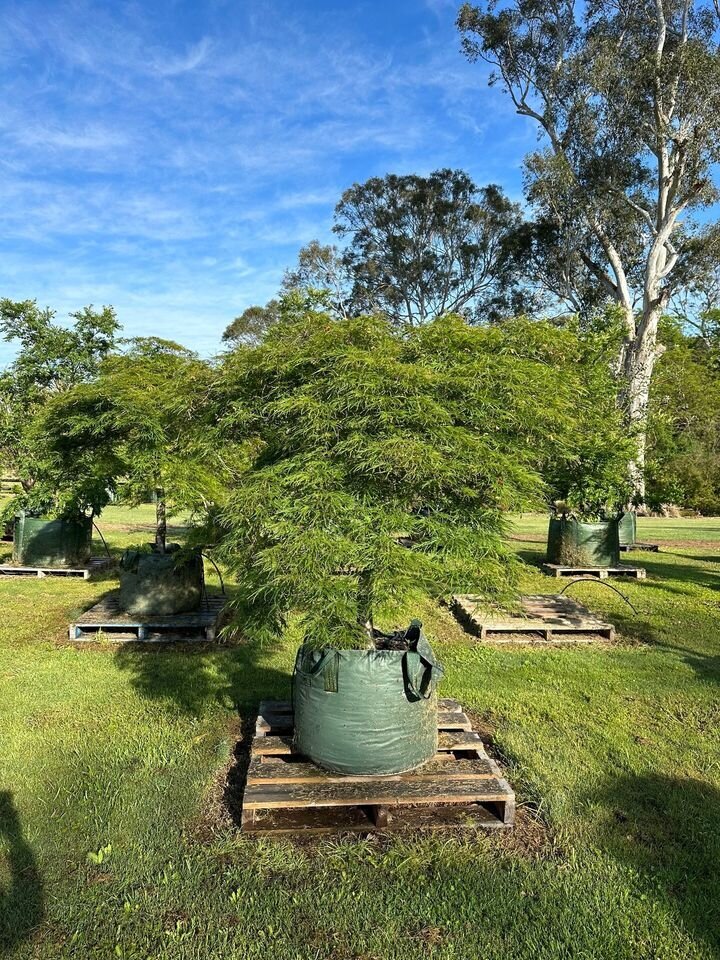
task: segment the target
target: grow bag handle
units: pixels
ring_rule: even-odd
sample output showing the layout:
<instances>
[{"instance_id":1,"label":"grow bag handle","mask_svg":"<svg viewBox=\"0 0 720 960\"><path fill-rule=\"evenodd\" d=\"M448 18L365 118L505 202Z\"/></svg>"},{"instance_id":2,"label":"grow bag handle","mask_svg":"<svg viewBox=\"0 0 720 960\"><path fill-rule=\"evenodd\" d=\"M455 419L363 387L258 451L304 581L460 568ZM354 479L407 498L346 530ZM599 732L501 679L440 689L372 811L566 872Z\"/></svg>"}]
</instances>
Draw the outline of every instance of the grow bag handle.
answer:
<instances>
[{"instance_id":1,"label":"grow bag handle","mask_svg":"<svg viewBox=\"0 0 720 960\"><path fill-rule=\"evenodd\" d=\"M409 650L404 654L402 663L405 682L407 690L414 699L423 699L428 700L432 696L434 685L443 675L444 671L441 665L432 659L420 653L416 650Z\"/></svg>"},{"instance_id":2,"label":"grow bag handle","mask_svg":"<svg viewBox=\"0 0 720 960\"><path fill-rule=\"evenodd\" d=\"M324 687L326 692L338 692L338 683L340 654L337 650L329 649L312 664L309 671L311 675L315 675L323 670ZM299 657L299 654L296 660L296 670Z\"/></svg>"}]
</instances>

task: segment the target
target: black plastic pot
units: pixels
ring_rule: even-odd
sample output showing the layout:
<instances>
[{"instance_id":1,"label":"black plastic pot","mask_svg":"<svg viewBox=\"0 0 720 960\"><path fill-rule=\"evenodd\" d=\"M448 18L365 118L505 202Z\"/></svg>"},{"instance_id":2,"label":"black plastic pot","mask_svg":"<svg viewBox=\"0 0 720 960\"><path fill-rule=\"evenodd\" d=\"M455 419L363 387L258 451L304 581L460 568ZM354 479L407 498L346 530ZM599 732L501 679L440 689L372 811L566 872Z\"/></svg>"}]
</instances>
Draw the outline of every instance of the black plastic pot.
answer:
<instances>
[{"instance_id":1,"label":"black plastic pot","mask_svg":"<svg viewBox=\"0 0 720 960\"><path fill-rule=\"evenodd\" d=\"M435 660L431 649L418 624L407 629L413 641L409 650L327 650L313 651L304 646L298 651L293 681L295 740L296 749L327 770L350 775L391 775L414 769L435 755L438 743L436 686L443 669Z\"/></svg>"},{"instance_id":2,"label":"black plastic pot","mask_svg":"<svg viewBox=\"0 0 720 960\"><path fill-rule=\"evenodd\" d=\"M83 516L67 519L34 518L22 513L15 518L13 534L13 561L23 566L44 567L78 567L87 564L91 556L92 534L92 518Z\"/></svg>"},{"instance_id":3,"label":"black plastic pot","mask_svg":"<svg viewBox=\"0 0 720 960\"><path fill-rule=\"evenodd\" d=\"M119 604L121 609L135 616L156 615L170 615L197 610L201 604L204 585L203 558L198 551L188 554L180 554L179 544L169 544L166 553L131 550L125 552L121 560L119 573L120 579Z\"/></svg>"},{"instance_id":4,"label":"black plastic pot","mask_svg":"<svg viewBox=\"0 0 720 960\"><path fill-rule=\"evenodd\" d=\"M615 566L619 563L620 545L618 520L611 520L588 523L566 518L551 518L549 523L547 549L547 562L570 567L592 566L596 567Z\"/></svg>"}]
</instances>

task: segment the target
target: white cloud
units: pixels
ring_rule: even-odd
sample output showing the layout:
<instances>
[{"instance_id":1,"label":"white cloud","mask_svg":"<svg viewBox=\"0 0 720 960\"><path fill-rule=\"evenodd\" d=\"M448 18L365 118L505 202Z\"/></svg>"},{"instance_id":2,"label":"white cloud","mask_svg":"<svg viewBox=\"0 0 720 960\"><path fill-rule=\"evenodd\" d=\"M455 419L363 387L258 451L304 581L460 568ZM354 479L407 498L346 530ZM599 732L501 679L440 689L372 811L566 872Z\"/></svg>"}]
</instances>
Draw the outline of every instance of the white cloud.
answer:
<instances>
[{"instance_id":1,"label":"white cloud","mask_svg":"<svg viewBox=\"0 0 720 960\"><path fill-rule=\"evenodd\" d=\"M153 68L160 76L171 77L190 72L195 70L206 61L212 47L212 43L208 37L203 37L198 43L190 47L184 55L176 56L161 55L153 61Z\"/></svg>"}]
</instances>

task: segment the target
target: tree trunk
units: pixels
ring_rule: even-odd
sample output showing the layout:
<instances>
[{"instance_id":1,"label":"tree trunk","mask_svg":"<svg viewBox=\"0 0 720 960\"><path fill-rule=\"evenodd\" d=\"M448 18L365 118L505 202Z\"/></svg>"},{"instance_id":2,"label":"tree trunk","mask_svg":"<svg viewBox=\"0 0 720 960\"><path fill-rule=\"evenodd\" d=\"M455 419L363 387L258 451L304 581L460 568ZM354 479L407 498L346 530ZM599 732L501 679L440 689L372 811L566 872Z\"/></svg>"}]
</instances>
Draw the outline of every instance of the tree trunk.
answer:
<instances>
[{"instance_id":1,"label":"tree trunk","mask_svg":"<svg viewBox=\"0 0 720 960\"><path fill-rule=\"evenodd\" d=\"M624 383L621 393L621 402L623 406L628 426L635 434L637 445L637 455L630 464L630 475L633 491L633 499L641 502L645 496L645 460L648 412L650 389L655 363L659 355L657 345L657 327L661 310L657 309L642 317L635 336L624 344L621 361L621 372Z\"/></svg>"},{"instance_id":2,"label":"tree trunk","mask_svg":"<svg viewBox=\"0 0 720 960\"><path fill-rule=\"evenodd\" d=\"M373 621L373 578L371 570L363 570L358 573L358 590L357 594L358 608L358 621L364 625L369 625L372 629Z\"/></svg>"},{"instance_id":3,"label":"tree trunk","mask_svg":"<svg viewBox=\"0 0 720 960\"><path fill-rule=\"evenodd\" d=\"M167 532L166 509L166 503L164 497L164 490L161 488L156 488L156 522L155 547L158 553L163 554L166 552L166 538Z\"/></svg>"}]
</instances>

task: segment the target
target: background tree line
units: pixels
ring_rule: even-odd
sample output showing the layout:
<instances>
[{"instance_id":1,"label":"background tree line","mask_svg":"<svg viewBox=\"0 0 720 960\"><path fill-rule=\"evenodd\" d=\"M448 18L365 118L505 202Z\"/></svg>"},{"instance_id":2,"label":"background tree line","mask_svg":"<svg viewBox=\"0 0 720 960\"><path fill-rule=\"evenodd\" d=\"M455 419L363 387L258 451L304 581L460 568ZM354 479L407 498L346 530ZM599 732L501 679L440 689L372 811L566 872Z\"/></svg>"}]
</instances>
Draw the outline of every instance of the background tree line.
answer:
<instances>
[{"instance_id":1,"label":"background tree line","mask_svg":"<svg viewBox=\"0 0 720 960\"><path fill-rule=\"evenodd\" d=\"M248 308L228 326L223 339L233 351L259 346L275 326L293 324L312 311L338 322L369 316L381 317L400 338L445 316L460 315L468 325L501 327L522 315L595 337L615 383L617 408L634 446L630 461L633 500L654 506L671 501L703 511L717 510L718 462L717 344L720 309L720 228L716 216L716 165L720 157L720 61L717 14L711 5L684 0L634 0L620 7L602 0L579 6L569 0L550 5L534 0L516 0L509 4L463 5L456 19L466 57L489 62L513 109L538 125L539 147L525 158L525 209L510 201L498 185L477 186L464 171L443 168L426 176L390 174L351 186L337 202L334 219L335 244L310 243L300 251L273 301ZM0 379L0 456L20 471L29 496L39 455L22 426L30 413L68 385L93 381L108 354L143 350L120 348L112 309L80 311L71 331L33 303L3 302L0 311L1 333L22 346L18 358ZM615 343L614 357L604 357L605 344Z\"/></svg>"}]
</instances>

